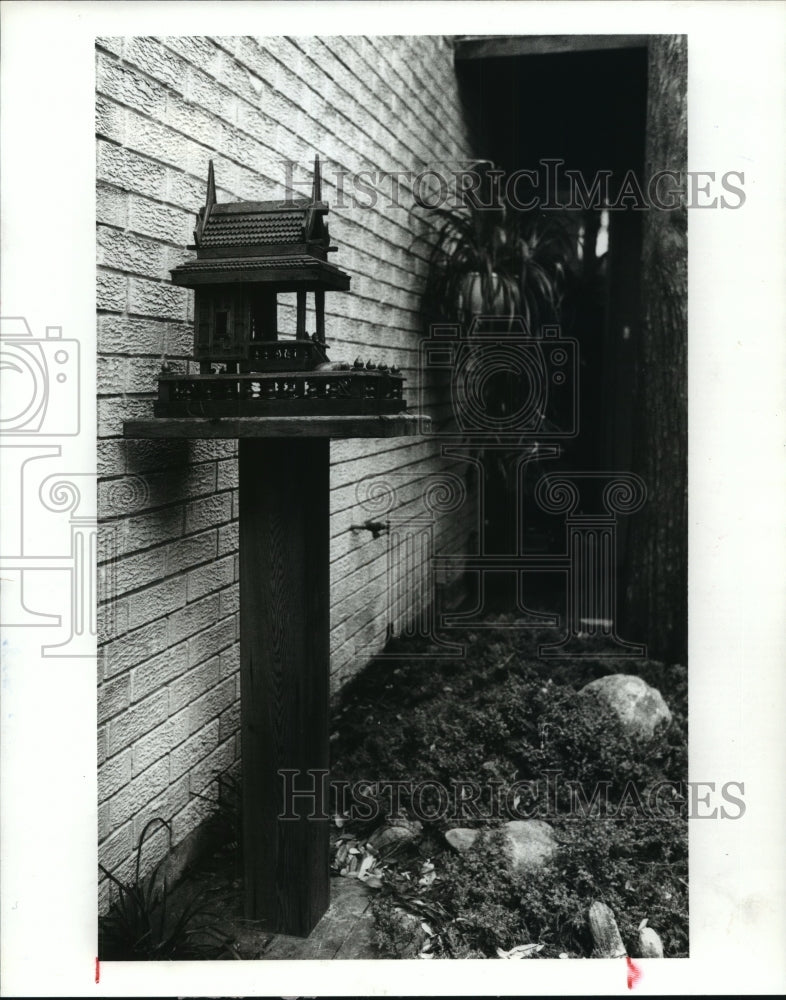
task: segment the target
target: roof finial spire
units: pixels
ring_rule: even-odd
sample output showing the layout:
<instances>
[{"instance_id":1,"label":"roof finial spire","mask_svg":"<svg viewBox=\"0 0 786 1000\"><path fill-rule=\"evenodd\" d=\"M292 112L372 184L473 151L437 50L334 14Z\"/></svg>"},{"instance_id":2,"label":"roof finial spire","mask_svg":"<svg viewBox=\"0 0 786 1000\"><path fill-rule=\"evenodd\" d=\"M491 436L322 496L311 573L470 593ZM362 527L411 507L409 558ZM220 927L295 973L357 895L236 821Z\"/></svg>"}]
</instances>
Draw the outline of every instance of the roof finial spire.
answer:
<instances>
[{"instance_id":1,"label":"roof finial spire","mask_svg":"<svg viewBox=\"0 0 786 1000\"><path fill-rule=\"evenodd\" d=\"M314 166L313 183L312 200L314 203L321 201L322 194L321 185L321 171L319 155L315 154Z\"/></svg>"},{"instance_id":2,"label":"roof finial spire","mask_svg":"<svg viewBox=\"0 0 786 1000\"><path fill-rule=\"evenodd\" d=\"M216 202L216 195L214 173L214 167L212 159L209 162L209 166L207 182L206 208L211 208Z\"/></svg>"}]
</instances>

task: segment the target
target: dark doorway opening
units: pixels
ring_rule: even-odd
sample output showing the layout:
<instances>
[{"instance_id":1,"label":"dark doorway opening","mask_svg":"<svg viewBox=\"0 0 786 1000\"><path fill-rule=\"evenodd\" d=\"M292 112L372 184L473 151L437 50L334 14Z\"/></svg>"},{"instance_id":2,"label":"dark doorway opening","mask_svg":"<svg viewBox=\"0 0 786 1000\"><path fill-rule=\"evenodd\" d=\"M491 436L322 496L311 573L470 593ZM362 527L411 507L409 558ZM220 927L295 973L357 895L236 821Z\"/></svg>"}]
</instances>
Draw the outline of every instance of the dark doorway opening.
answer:
<instances>
[{"instance_id":1,"label":"dark doorway opening","mask_svg":"<svg viewBox=\"0 0 786 1000\"><path fill-rule=\"evenodd\" d=\"M640 355L642 330L641 277L643 212L629 206L608 210L600 201L614 204L631 173L644 190L645 148L647 117L647 36L517 36L513 38L463 39L456 43L456 69L477 155L490 159L508 179L518 171L533 171L516 190L546 211L560 212L574 236L576 255L569 273L561 320L564 336L575 337L579 345L578 437L563 444L561 456L547 470L627 471L633 468L637 359ZM626 557L627 519L620 520L616 562L622 567ZM601 198L593 198L593 187L601 180ZM542 465L532 470L535 477L545 471Z\"/></svg>"}]
</instances>

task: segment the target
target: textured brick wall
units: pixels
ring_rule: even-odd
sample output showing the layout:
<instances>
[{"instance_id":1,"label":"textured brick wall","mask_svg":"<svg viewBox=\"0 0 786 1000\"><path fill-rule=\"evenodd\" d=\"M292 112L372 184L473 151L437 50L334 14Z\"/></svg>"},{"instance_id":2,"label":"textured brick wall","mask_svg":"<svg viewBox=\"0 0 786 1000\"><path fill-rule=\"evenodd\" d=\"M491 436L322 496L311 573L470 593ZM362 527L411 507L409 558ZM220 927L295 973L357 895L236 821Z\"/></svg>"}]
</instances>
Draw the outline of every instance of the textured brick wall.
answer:
<instances>
[{"instance_id":1,"label":"textured brick wall","mask_svg":"<svg viewBox=\"0 0 786 1000\"><path fill-rule=\"evenodd\" d=\"M177 843L196 827L210 806L196 794L239 759L237 530L236 449L233 442L146 442L122 440L122 420L151 414L152 388L163 356L178 370L187 370L192 338L192 293L169 284L169 268L188 258L195 213L203 202L208 161L214 159L219 200L283 198L284 158L297 162L295 179L307 179L315 151L325 163L323 195L331 203L330 230L340 250L333 260L352 275L352 292L327 296L327 332L333 358L375 357L404 367L411 403L417 399L418 293L423 272L422 248L413 250L407 198L398 209L382 198L375 208L336 205L335 170L418 171L431 162L468 156L467 139L455 85L450 41L439 37L274 38L103 38L97 44L97 253L99 466L102 654L99 675L99 859L110 869L128 873L133 847L147 819L157 814L172 820ZM385 539L352 529L372 515L358 504L356 483L373 474L398 475L397 515L416 510L424 476L449 470L435 444L421 440L335 442L332 452L332 682L334 691L384 643L388 601ZM464 547L470 518L444 515L435 522L435 547L442 552ZM292 308L280 310L281 329L295 328ZM409 613L416 611L423 595L411 585ZM161 848L151 844L150 862Z\"/></svg>"}]
</instances>

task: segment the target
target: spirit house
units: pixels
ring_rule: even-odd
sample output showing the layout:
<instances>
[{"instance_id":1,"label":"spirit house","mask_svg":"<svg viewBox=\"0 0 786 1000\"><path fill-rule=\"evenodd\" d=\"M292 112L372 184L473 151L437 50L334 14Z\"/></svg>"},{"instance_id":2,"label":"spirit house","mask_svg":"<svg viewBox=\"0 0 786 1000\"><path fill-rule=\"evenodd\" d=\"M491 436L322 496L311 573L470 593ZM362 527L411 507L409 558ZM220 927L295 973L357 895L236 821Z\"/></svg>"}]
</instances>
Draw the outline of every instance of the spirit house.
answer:
<instances>
[{"instance_id":1,"label":"spirit house","mask_svg":"<svg viewBox=\"0 0 786 1000\"><path fill-rule=\"evenodd\" d=\"M216 203L213 163L209 166L206 203L199 212L194 234L197 259L172 269L172 283L195 289L194 357L201 369L198 375L161 374L155 416L227 416L384 414L404 411L403 378L397 369L358 360L352 365L328 360L325 337L325 292L349 290L350 277L326 258L333 251L325 219L330 207L322 201L319 158L315 158L312 199L265 202ZM279 329L278 294L296 294L296 328L287 337ZM306 328L308 294L313 295L315 329L310 335Z\"/></svg>"}]
</instances>

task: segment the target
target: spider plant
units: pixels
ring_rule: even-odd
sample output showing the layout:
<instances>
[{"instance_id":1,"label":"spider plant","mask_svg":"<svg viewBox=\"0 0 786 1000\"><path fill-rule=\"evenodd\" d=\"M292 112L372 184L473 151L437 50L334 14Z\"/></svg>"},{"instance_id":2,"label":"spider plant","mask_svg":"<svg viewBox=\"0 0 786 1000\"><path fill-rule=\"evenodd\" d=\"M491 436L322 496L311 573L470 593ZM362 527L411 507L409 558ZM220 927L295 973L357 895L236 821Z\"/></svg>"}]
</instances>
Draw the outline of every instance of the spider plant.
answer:
<instances>
[{"instance_id":1,"label":"spider plant","mask_svg":"<svg viewBox=\"0 0 786 1000\"><path fill-rule=\"evenodd\" d=\"M426 323L451 321L468 322L473 315L520 316L529 330L534 330L539 323L557 321L571 241L561 220L553 213L519 210L509 204L484 178L487 194L481 198L466 197L460 206L427 208L426 221L429 229L422 235L429 241L428 270L422 303Z\"/></svg>"},{"instance_id":2,"label":"spider plant","mask_svg":"<svg viewBox=\"0 0 786 1000\"><path fill-rule=\"evenodd\" d=\"M200 958L229 948L230 942L204 919L213 916L206 908L203 893L197 893L173 914L165 868L170 856L172 843L171 824L156 816L146 824L137 843L134 881L126 884L100 864L100 869L118 889L118 897L108 914L99 920L99 931L101 958L108 960L151 960ZM141 875L142 850L149 833L155 826L164 826L168 835L168 850L148 877ZM214 940L215 946L207 947L205 939Z\"/></svg>"}]
</instances>

